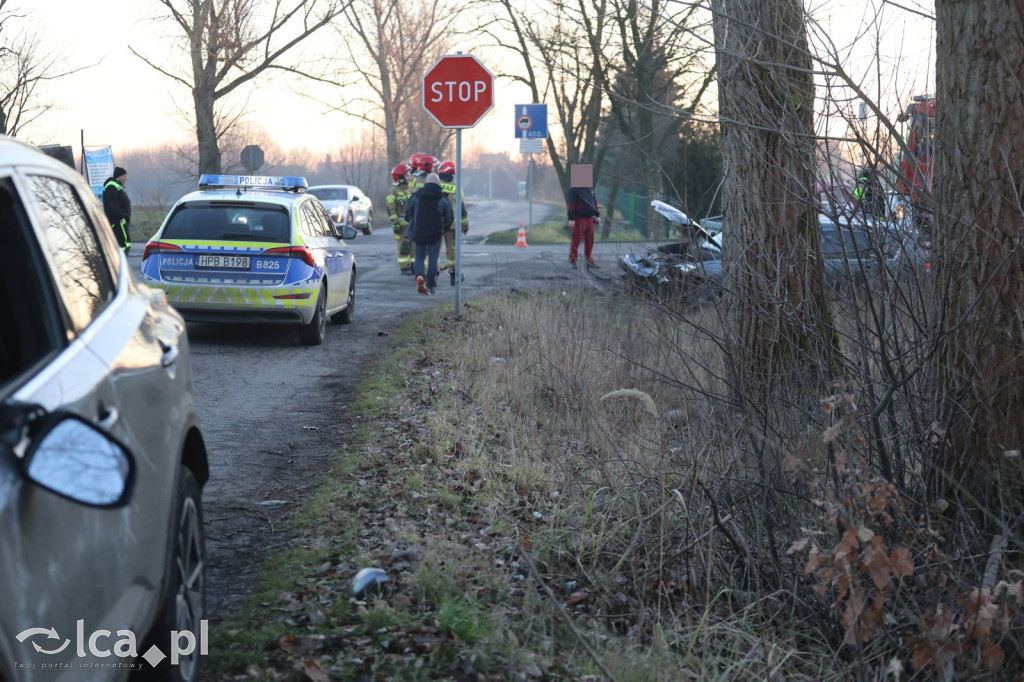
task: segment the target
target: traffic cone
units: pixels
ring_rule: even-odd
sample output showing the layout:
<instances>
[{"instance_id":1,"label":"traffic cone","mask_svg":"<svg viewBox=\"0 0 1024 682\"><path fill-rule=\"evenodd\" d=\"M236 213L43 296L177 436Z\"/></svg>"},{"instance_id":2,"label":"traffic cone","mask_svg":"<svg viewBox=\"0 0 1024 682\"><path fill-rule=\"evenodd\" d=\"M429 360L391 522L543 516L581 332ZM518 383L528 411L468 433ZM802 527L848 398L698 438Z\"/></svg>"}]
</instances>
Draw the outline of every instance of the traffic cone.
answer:
<instances>
[{"instance_id":1,"label":"traffic cone","mask_svg":"<svg viewBox=\"0 0 1024 682\"><path fill-rule=\"evenodd\" d=\"M515 247L527 247L526 237L524 228L522 222L520 222L518 231L517 240Z\"/></svg>"}]
</instances>

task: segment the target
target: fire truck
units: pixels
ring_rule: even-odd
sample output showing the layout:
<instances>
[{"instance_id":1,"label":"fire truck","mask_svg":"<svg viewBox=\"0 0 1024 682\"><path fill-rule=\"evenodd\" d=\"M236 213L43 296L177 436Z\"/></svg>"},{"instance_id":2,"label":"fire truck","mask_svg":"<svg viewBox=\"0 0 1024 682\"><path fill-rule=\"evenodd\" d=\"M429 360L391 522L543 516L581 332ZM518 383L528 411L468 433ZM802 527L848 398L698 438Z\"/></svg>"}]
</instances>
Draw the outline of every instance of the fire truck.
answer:
<instances>
[{"instance_id":1,"label":"fire truck","mask_svg":"<svg viewBox=\"0 0 1024 682\"><path fill-rule=\"evenodd\" d=\"M897 182L897 188L909 200L915 226L926 231L930 224L930 205L932 201L934 165L936 98L926 95L917 95L896 120L908 123L907 145L909 152L904 151L899 162L900 173Z\"/></svg>"}]
</instances>

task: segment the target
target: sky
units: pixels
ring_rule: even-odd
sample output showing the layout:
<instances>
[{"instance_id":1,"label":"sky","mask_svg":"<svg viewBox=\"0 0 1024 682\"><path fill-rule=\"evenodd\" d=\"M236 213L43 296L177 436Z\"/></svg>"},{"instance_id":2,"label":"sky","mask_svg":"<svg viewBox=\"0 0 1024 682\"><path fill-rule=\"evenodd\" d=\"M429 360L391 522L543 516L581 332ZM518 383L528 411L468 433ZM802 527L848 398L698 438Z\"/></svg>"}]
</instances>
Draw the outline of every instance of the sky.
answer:
<instances>
[{"instance_id":1,"label":"sky","mask_svg":"<svg viewBox=\"0 0 1024 682\"><path fill-rule=\"evenodd\" d=\"M163 144L194 140L194 134L184 123L178 105L191 106L190 92L154 70L128 50L129 45L146 54L159 54L160 32L150 20L157 4L146 0L135 0L112 3L108 0L36 0L37 4L23 0L22 6L31 8L37 16L46 7L45 44L59 46L73 65L95 65L59 80L49 97L58 105L24 133L25 140L34 144L61 144L74 146L77 157L84 136L85 146L113 146L116 159L117 149L149 148ZM359 122L338 112L325 112L325 106L291 91L289 85L279 82L276 87L260 87L251 100L252 120L264 127L282 149L334 150L358 134ZM514 105L529 102L529 90L497 80L494 109L474 128L463 131L463 150L472 145L518 154L519 146L514 136ZM480 52L473 53L493 72L498 70Z\"/></svg>"},{"instance_id":2,"label":"sky","mask_svg":"<svg viewBox=\"0 0 1024 682\"><path fill-rule=\"evenodd\" d=\"M190 92L154 71L128 50L129 44L152 56L172 58L171 47L161 47L160 31L151 20L158 8L154 0L14 0L33 14L40 23L45 45L63 52L71 65L93 65L58 81L49 94L56 106L21 136L32 144L62 144L74 146L77 155L83 140L86 146L112 145L116 157L118 150L154 147L167 143L194 141L194 134L184 122L179 106L191 107ZM889 51L900 51L905 61L897 70L902 78L928 82L922 62L930 58L928 23L920 20L892 21L889 15L881 25L871 26L872 15L863 0L819 0L810 10L826 30L836 35L838 43L853 46L846 53L853 71L861 68L867 74L874 41L870 36L881 33ZM283 149L335 150L359 133L359 122L338 112L324 112L325 106L294 93L285 83L258 89L251 101L251 120L263 126ZM517 155L520 147L514 136L515 104L529 103L527 90L497 79L494 108L477 127L463 131L463 149L474 147ZM906 96L908 84L886 81L880 88ZM494 56L475 51L475 55L494 72L499 70ZM851 32L855 26L868 26L865 34Z\"/></svg>"}]
</instances>

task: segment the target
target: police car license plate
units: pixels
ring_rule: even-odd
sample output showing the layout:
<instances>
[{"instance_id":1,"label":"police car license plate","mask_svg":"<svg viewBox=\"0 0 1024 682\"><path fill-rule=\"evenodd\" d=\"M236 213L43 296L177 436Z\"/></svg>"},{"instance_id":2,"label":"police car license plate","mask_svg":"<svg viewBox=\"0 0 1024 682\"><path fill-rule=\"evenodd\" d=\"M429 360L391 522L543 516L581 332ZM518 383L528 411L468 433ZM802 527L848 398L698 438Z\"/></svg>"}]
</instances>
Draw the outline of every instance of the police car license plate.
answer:
<instances>
[{"instance_id":1,"label":"police car license plate","mask_svg":"<svg viewBox=\"0 0 1024 682\"><path fill-rule=\"evenodd\" d=\"M230 269L246 270L250 269L250 256L225 255L196 255L195 267L200 268L207 268Z\"/></svg>"}]
</instances>

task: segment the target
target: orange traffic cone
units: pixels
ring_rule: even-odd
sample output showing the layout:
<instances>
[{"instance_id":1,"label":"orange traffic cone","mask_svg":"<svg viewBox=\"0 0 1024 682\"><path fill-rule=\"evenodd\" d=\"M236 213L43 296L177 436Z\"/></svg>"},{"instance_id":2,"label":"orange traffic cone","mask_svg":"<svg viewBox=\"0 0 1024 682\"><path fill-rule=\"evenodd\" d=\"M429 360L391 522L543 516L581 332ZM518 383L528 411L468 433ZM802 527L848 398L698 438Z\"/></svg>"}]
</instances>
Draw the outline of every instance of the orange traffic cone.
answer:
<instances>
[{"instance_id":1,"label":"orange traffic cone","mask_svg":"<svg viewBox=\"0 0 1024 682\"><path fill-rule=\"evenodd\" d=\"M522 222L520 222L518 231L517 240L515 247L527 247L526 237L524 228Z\"/></svg>"}]
</instances>

